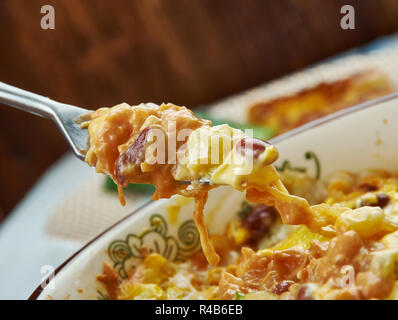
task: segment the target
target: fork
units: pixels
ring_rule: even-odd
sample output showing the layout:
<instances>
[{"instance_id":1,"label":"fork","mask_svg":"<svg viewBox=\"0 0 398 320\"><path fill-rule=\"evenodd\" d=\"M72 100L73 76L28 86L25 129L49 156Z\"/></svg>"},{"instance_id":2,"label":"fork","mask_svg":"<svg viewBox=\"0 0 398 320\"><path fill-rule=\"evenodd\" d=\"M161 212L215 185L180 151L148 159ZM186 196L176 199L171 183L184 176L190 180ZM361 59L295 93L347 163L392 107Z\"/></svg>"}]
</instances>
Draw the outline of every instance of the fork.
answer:
<instances>
[{"instance_id":1,"label":"fork","mask_svg":"<svg viewBox=\"0 0 398 320\"><path fill-rule=\"evenodd\" d=\"M58 102L37 94L0 82L0 103L52 120L63 135L72 149L74 154L81 160L85 161L85 156L89 146L89 141L88 130L82 128L81 123L89 119L89 114L93 111L71 105ZM203 178L196 181L202 184L212 184L208 178ZM179 181L180 184L190 184L194 181ZM154 107L157 105L148 103Z\"/></svg>"},{"instance_id":2,"label":"fork","mask_svg":"<svg viewBox=\"0 0 398 320\"><path fill-rule=\"evenodd\" d=\"M88 131L81 128L81 123L86 120L88 120L88 116L92 111L82 108L54 101L46 97L26 91L10 85L0 82L0 103L2 103L33 114L52 120L63 135L72 149L74 154L80 159L84 161L86 153L88 149Z\"/></svg>"}]
</instances>

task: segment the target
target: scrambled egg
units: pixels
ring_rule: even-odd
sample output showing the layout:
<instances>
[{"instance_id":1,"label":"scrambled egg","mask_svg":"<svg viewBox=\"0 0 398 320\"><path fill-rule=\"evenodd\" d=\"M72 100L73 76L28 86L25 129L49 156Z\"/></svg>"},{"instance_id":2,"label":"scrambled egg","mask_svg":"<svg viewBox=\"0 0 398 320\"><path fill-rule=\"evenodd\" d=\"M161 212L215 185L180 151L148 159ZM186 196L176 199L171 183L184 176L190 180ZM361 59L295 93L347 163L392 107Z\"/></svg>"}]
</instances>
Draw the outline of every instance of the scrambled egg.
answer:
<instances>
[{"instance_id":1,"label":"scrambled egg","mask_svg":"<svg viewBox=\"0 0 398 320\"><path fill-rule=\"evenodd\" d=\"M187 147L176 168L173 175L176 180L198 180L205 177L215 184L232 186L236 189L241 190L249 184L266 184L278 179L273 172L267 166L276 161L278 157L278 153L274 146L268 144L255 160L254 159L236 151L238 143L246 137L242 131L232 128L226 124L213 127L202 127L192 132L187 141Z\"/></svg>"}]
</instances>

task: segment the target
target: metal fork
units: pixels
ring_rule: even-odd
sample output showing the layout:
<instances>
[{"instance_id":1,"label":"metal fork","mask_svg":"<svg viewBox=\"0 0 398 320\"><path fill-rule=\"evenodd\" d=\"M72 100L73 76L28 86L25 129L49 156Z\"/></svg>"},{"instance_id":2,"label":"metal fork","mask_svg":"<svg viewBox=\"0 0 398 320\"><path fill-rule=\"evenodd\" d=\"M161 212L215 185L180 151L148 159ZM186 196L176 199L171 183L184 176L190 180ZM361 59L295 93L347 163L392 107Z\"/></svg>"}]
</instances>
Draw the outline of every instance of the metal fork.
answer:
<instances>
[{"instance_id":1,"label":"metal fork","mask_svg":"<svg viewBox=\"0 0 398 320\"><path fill-rule=\"evenodd\" d=\"M7 84L0 82L0 103L8 105L24 111L29 112L48 119L52 120L61 132L69 144L75 154L79 159L84 160L88 147L88 131L81 128L81 124L84 120L88 120L88 116L92 111L67 104L60 103L43 96L29 92Z\"/></svg>"},{"instance_id":2,"label":"metal fork","mask_svg":"<svg viewBox=\"0 0 398 320\"><path fill-rule=\"evenodd\" d=\"M88 116L92 111L71 105L57 102L43 96L29 92L7 84L0 82L0 103L2 103L33 114L52 120L61 132L77 157L81 160L85 161L85 155L88 149L88 131L80 127L82 122L89 119ZM203 178L196 181L202 184L212 184L209 179ZM194 181L178 181L182 184L190 184ZM156 107L154 103L149 103L152 107Z\"/></svg>"}]
</instances>

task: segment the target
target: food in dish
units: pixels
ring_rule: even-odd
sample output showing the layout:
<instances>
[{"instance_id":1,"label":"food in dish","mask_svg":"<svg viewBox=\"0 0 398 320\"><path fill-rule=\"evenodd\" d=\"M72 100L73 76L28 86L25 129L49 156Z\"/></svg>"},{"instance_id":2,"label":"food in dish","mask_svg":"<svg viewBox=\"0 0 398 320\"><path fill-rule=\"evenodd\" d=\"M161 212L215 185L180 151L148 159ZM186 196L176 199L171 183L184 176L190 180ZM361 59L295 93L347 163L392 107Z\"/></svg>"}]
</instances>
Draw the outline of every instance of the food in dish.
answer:
<instances>
[{"instance_id":1,"label":"food in dish","mask_svg":"<svg viewBox=\"0 0 398 320\"><path fill-rule=\"evenodd\" d=\"M250 122L254 124L261 125L271 128L278 134L285 132L313 120L343 109L393 92L393 87L390 80L385 75L375 71L370 70L355 74L347 78L332 82L324 82L312 88L306 89L289 96L285 96L265 102L259 102L252 105L248 108L248 117Z\"/></svg>"},{"instance_id":2,"label":"food in dish","mask_svg":"<svg viewBox=\"0 0 398 320\"><path fill-rule=\"evenodd\" d=\"M165 257L142 248L143 262L131 269L127 278L120 283L116 271L105 262L103 274L97 279L104 283L110 298L115 299L383 299L396 297L396 267L398 242L397 197L398 177L382 171L371 171L357 175L341 172L332 179L327 190L328 195L319 205L316 199L322 193L319 186L311 191L304 177L288 170L282 174L291 195L273 164L278 155L276 149L268 143L251 137L226 125L213 127L208 121L196 118L188 109L169 104L160 106L147 105L133 106L123 104L112 108L96 111L88 125L91 146L85 160L100 172L110 175L121 188L131 182L153 183L157 189L154 198L167 197L176 194L195 198L194 219L200 233L203 252L184 263L168 262ZM203 210L209 190L219 184L225 184L246 192L247 206L253 208L242 214L240 220L231 221L224 236L208 235L203 216ZM217 184L196 183L204 177ZM219 151L216 163L211 161L214 149ZM169 141L175 139L180 143L170 150ZM291 194L306 194L312 205L305 199ZM180 182L185 180L193 181L188 185ZM177 139L184 129L183 139ZM212 140L224 142L213 145ZM160 157L162 150L167 158ZM175 156L177 161L169 162Z\"/></svg>"},{"instance_id":3,"label":"food in dish","mask_svg":"<svg viewBox=\"0 0 398 320\"><path fill-rule=\"evenodd\" d=\"M296 172L282 172L282 179L294 194L305 194L312 204L311 208L317 222L317 230L307 223L296 226L283 224L275 207L257 203L246 203L238 218L230 222L223 236L212 235L212 240L221 259L219 266L209 266L202 252L198 253L189 260L181 263L170 262L157 253L150 253L142 248L145 257L138 266L132 267L127 278L120 282L116 272L109 264L105 263L103 274L97 278L106 286L109 297L113 299L315 299L398 299L398 288L396 264L398 257L398 176L381 170L367 170L356 174L340 172L331 177L326 187L319 183L312 192L308 186L315 182ZM322 203L317 204L320 195L324 195Z\"/></svg>"},{"instance_id":4,"label":"food in dish","mask_svg":"<svg viewBox=\"0 0 398 320\"><path fill-rule=\"evenodd\" d=\"M227 125L211 127L210 121L199 119L189 109L171 104L154 105L149 103L136 106L121 104L114 107L100 109L93 113L89 122L84 125L88 127L90 139L90 146L86 156L87 164L96 167L97 171L109 175L118 185L121 202L124 202L122 188L131 183L150 183L157 187L152 199L167 198L176 194L195 198L194 220L200 233L202 248L209 263L216 266L220 260L212 245L204 222L203 211L209 190L219 185L229 185L241 191L246 190L248 200L275 206L281 215L284 223L298 224L303 223L316 227L308 202L304 199L291 195L283 185L276 170L271 164L278 158L278 153L272 144L253 138ZM208 179L210 184L199 183L202 178ZM193 181L185 185L184 181Z\"/></svg>"}]
</instances>

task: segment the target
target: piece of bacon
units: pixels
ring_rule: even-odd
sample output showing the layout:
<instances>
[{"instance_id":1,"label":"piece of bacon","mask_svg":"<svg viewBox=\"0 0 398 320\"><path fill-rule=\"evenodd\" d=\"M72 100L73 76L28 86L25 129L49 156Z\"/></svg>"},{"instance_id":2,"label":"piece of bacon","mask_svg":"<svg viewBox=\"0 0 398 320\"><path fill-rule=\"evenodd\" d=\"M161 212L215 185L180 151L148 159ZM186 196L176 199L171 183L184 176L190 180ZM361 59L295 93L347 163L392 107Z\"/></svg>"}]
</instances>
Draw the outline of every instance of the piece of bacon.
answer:
<instances>
[{"instance_id":1,"label":"piece of bacon","mask_svg":"<svg viewBox=\"0 0 398 320\"><path fill-rule=\"evenodd\" d=\"M131 169L132 166L137 167L144 161L148 134L150 131L150 127L145 127L138 135L133 144L120 154L115 163L115 169L114 174L116 181L120 186L127 187L129 181L129 177L126 173L127 169Z\"/></svg>"},{"instance_id":2,"label":"piece of bacon","mask_svg":"<svg viewBox=\"0 0 398 320\"><path fill-rule=\"evenodd\" d=\"M245 137L240 140L235 146L236 152L240 153L243 156L251 156L255 159L256 159L265 151L267 147L271 145L271 144L264 140L259 139L255 138Z\"/></svg>"}]
</instances>

